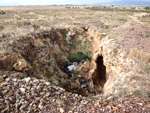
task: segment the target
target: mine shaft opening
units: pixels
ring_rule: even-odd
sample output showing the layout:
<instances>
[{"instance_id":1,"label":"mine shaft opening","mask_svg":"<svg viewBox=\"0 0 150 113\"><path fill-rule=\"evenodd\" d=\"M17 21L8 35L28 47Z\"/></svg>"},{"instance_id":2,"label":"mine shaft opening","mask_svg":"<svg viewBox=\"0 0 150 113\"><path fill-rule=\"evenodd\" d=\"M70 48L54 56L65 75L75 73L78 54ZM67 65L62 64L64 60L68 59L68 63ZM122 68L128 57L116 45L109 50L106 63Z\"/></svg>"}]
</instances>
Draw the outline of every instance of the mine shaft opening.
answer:
<instances>
[{"instance_id":1,"label":"mine shaft opening","mask_svg":"<svg viewBox=\"0 0 150 113\"><path fill-rule=\"evenodd\" d=\"M106 67L103 63L103 56L98 56L96 60L96 66L97 64L96 70L92 77L93 78L93 82L94 86L98 86L99 89L97 90L102 90L104 85L106 82Z\"/></svg>"}]
</instances>

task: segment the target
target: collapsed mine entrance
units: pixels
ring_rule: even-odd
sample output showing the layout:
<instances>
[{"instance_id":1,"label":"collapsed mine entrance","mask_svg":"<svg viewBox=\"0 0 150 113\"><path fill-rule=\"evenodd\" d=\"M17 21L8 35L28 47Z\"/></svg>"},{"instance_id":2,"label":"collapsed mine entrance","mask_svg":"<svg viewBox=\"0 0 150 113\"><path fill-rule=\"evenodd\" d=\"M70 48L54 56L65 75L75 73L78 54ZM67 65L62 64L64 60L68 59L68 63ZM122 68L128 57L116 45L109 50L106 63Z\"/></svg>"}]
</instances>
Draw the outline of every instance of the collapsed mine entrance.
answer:
<instances>
[{"instance_id":1,"label":"collapsed mine entrance","mask_svg":"<svg viewBox=\"0 0 150 113\"><path fill-rule=\"evenodd\" d=\"M96 68L96 69L92 77L94 86L98 86L100 89L98 90L102 90L103 87L106 82L106 68L104 64L103 63L103 56L98 56L95 62L97 67Z\"/></svg>"}]
</instances>

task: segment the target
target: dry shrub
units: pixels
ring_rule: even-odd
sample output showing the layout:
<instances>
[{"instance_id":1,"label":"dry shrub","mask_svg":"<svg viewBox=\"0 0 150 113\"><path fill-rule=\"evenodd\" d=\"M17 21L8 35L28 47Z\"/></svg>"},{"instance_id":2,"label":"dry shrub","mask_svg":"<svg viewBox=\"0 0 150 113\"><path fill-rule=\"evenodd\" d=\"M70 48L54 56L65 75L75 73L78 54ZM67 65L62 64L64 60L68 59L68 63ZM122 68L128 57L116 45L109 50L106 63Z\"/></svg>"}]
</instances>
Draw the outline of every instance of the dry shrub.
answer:
<instances>
[{"instance_id":1,"label":"dry shrub","mask_svg":"<svg viewBox=\"0 0 150 113\"><path fill-rule=\"evenodd\" d=\"M150 54L148 53L144 53L143 56L144 56L144 60L146 63L150 62Z\"/></svg>"},{"instance_id":2,"label":"dry shrub","mask_svg":"<svg viewBox=\"0 0 150 113\"><path fill-rule=\"evenodd\" d=\"M133 57L134 57L134 53L135 53L133 48L131 49L130 50L130 56Z\"/></svg>"},{"instance_id":3,"label":"dry shrub","mask_svg":"<svg viewBox=\"0 0 150 113\"><path fill-rule=\"evenodd\" d=\"M147 53L142 50L136 48L132 48L130 51L130 55L131 57L135 57L141 60L145 61L145 63L146 63L150 62L150 53Z\"/></svg>"}]
</instances>

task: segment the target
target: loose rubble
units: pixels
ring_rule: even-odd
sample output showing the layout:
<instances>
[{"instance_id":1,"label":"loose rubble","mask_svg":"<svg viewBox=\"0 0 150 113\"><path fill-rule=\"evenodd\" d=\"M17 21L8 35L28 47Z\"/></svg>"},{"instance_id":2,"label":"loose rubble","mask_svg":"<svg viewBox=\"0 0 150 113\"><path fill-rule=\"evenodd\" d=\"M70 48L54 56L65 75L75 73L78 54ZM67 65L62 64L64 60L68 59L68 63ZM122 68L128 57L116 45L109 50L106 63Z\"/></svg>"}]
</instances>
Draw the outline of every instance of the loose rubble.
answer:
<instances>
[{"instance_id":1,"label":"loose rubble","mask_svg":"<svg viewBox=\"0 0 150 113\"><path fill-rule=\"evenodd\" d=\"M27 78L22 79L8 78L0 85L0 109L1 113L5 113L4 112L8 113L27 112L25 113L42 112L63 113L69 112L67 113L80 112L82 113L87 112L91 113L100 112L143 112L147 113L150 112L150 100L141 99L140 97L122 98L113 98L113 97L106 99L102 99L101 97L97 98L91 97L83 97L80 95L69 92L67 92L63 89L59 87L52 85L48 82L39 79L27 77Z\"/></svg>"}]
</instances>

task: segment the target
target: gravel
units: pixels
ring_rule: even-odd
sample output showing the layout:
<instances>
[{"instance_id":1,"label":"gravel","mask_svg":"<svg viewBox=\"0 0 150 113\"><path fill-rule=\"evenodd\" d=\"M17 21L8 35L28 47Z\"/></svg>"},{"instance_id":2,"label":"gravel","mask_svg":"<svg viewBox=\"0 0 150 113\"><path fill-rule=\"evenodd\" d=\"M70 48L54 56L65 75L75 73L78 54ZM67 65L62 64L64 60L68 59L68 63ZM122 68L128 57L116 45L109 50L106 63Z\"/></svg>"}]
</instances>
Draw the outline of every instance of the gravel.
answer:
<instances>
[{"instance_id":1,"label":"gravel","mask_svg":"<svg viewBox=\"0 0 150 113\"><path fill-rule=\"evenodd\" d=\"M80 95L65 91L65 89L50 84L50 83L40 79L32 78L28 77L23 79L9 78L5 79L0 85L0 109L1 113L5 113L3 112L10 113L31 113L35 112L48 113L72 113L76 112L85 113L108 112L137 112L142 113L140 112L146 113L150 112L150 100L139 98L141 97L126 97L116 98L110 97L105 99L103 98L83 97Z\"/></svg>"}]
</instances>

